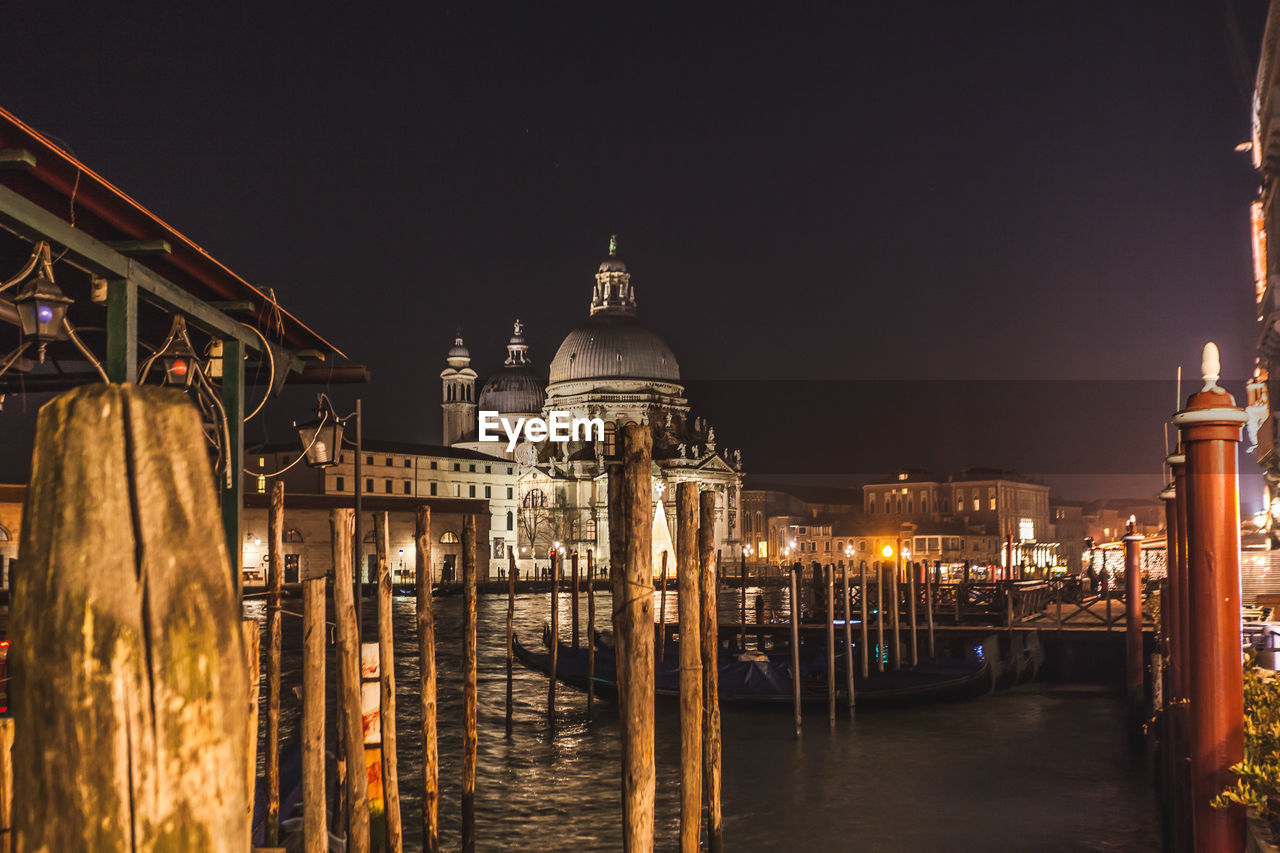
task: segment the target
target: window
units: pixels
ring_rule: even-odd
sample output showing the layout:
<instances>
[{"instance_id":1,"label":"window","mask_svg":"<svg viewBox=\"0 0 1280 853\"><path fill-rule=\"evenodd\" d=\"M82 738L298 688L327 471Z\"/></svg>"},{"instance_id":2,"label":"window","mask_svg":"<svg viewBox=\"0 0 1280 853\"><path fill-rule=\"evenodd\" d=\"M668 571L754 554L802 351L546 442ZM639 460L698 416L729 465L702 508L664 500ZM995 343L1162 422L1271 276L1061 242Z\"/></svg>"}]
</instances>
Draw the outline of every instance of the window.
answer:
<instances>
[{"instance_id":1,"label":"window","mask_svg":"<svg viewBox=\"0 0 1280 853\"><path fill-rule=\"evenodd\" d=\"M473 483L473 485L469 485L469 498L476 498L476 487Z\"/></svg>"},{"instance_id":2,"label":"window","mask_svg":"<svg viewBox=\"0 0 1280 853\"><path fill-rule=\"evenodd\" d=\"M260 474L257 478L257 493L262 494L266 492L266 479L265 475Z\"/></svg>"},{"instance_id":3,"label":"window","mask_svg":"<svg viewBox=\"0 0 1280 853\"><path fill-rule=\"evenodd\" d=\"M1020 518L1019 529L1020 540L1031 540L1035 539L1035 532L1033 518Z\"/></svg>"},{"instance_id":4,"label":"window","mask_svg":"<svg viewBox=\"0 0 1280 853\"><path fill-rule=\"evenodd\" d=\"M921 513L928 513L928 499L922 496L921 500L920 509Z\"/></svg>"},{"instance_id":5,"label":"window","mask_svg":"<svg viewBox=\"0 0 1280 853\"><path fill-rule=\"evenodd\" d=\"M304 540L300 531L294 528L291 528L284 531L282 537L283 542L288 543L302 543Z\"/></svg>"},{"instance_id":6,"label":"window","mask_svg":"<svg viewBox=\"0 0 1280 853\"><path fill-rule=\"evenodd\" d=\"M874 514L876 507L876 503L873 498L869 505L869 514Z\"/></svg>"},{"instance_id":7,"label":"window","mask_svg":"<svg viewBox=\"0 0 1280 853\"><path fill-rule=\"evenodd\" d=\"M831 552L831 540L824 540L824 552Z\"/></svg>"},{"instance_id":8,"label":"window","mask_svg":"<svg viewBox=\"0 0 1280 853\"><path fill-rule=\"evenodd\" d=\"M491 473L491 466L489 465L485 465L484 472L484 473L488 474Z\"/></svg>"},{"instance_id":9,"label":"window","mask_svg":"<svg viewBox=\"0 0 1280 853\"><path fill-rule=\"evenodd\" d=\"M386 494L391 494L393 490L392 480L388 479L385 482L385 486L384 490Z\"/></svg>"},{"instance_id":10,"label":"window","mask_svg":"<svg viewBox=\"0 0 1280 853\"><path fill-rule=\"evenodd\" d=\"M389 467L393 465L393 461L392 457L386 457L385 460L385 465Z\"/></svg>"},{"instance_id":11,"label":"window","mask_svg":"<svg viewBox=\"0 0 1280 853\"><path fill-rule=\"evenodd\" d=\"M455 484L455 497L461 497L461 484Z\"/></svg>"},{"instance_id":12,"label":"window","mask_svg":"<svg viewBox=\"0 0 1280 853\"><path fill-rule=\"evenodd\" d=\"M461 464L455 462L453 466L453 470L459 472L461 471Z\"/></svg>"},{"instance_id":13,"label":"window","mask_svg":"<svg viewBox=\"0 0 1280 853\"><path fill-rule=\"evenodd\" d=\"M997 501L994 487L989 489L988 488L989 508L991 510L995 510L997 507Z\"/></svg>"},{"instance_id":14,"label":"window","mask_svg":"<svg viewBox=\"0 0 1280 853\"><path fill-rule=\"evenodd\" d=\"M525 494L523 501L524 506L530 508L536 508L545 506L545 494L539 489L532 489Z\"/></svg>"},{"instance_id":15,"label":"window","mask_svg":"<svg viewBox=\"0 0 1280 853\"><path fill-rule=\"evenodd\" d=\"M374 489L374 482L372 478L366 478L365 487L366 492L372 493Z\"/></svg>"},{"instance_id":16,"label":"window","mask_svg":"<svg viewBox=\"0 0 1280 853\"><path fill-rule=\"evenodd\" d=\"M843 551L843 545L842 541L836 541L835 546L835 551Z\"/></svg>"},{"instance_id":17,"label":"window","mask_svg":"<svg viewBox=\"0 0 1280 853\"><path fill-rule=\"evenodd\" d=\"M596 521L595 519L588 519L585 526L586 535L586 539L591 542L595 541L597 532Z\"/></svg>"},{"instance_id":18,"label":"window","mask_svg":"<svg viewBox=\"0 0 1280 853\"><path fill-rule=\"evenodd\" d=\"M343 476L337 476L335 480L335 487L336 491L340 492L345 490L345 482Z\"/></svg>"},{"instance_id":19,"label":"window","mask_svg":"<svg viewBox=\"0 0 1280 853\"><path fill-rule=\"evenodd\" d=\"M972 507L975 512L980 511L980 500L976 488L973 493L972 502Z\"/></svg>"},{"instance_id":20,"label":"window","mask_svg":"<svg viewBox=\"0 0 1280 853\"><path fill-rule=\"evenodd\" d=\"M484 488L484 497L487 499L491 498L491 487L486 485Z\"/></svg>"},{"instance_id":21,"label":"window","mask_svg":"<svg viewBox=\"0 0 1280 853\"><path fill-rule=\"evenodd\" d=\"M510 466L508 466L506 472L509 475L513 473L513 468Z\"/></svg>"},{"instance_id":22,"label":"window","mask_svg":"<svg viewBox=\"0 0 1280 853\"><path fill-rule=\"evenodd\" d=\"M469 465L469 472L476 472L476 465L473 463Z\"/></svg>"},{"instance_id":23,"label":"window","mask_svg":"<svg viewBox=\"0 0 1280 853\"><path fill-rule=\"evenodd\" d=\"M412 486L411 481L407 480L403 480L403 493L406 495L412 495Z\"/></svg>"},{"instance_id":24,"label":"window","mask_svg":"<svg viewBox=\"0 0 1280 853\"><path fill-rule=\"evenodd\" d=\"M612 422L606 422L604 429L604 440L605 444L604 451L604 455L612 457L616 454L616 425Z\"/></svg>"},{"instance_id":25,"label":"window","mask_svg":"<svg viewBox=\"0 0 1280 853\"><path fill-rule=\"evenodd\" d=\"M507 511L506 516L506 530L510 531L513 530L513 511Z\"/></svg>"},{"instance_id":26,"label":"window","mask_svg":"<svg viewBox=\"0 0 1280 853\"><path fill-rule=\"evenodd\" d=\"M507 487L506 492L506 498L509 500L513 499L513 487Z\"/></svg>"},{"instance_id":27,"label":"window","mask_svg":"<svg viewBox=\"0 0 1280 853\"><path fill-rule=\"evenodd\" d=\"M373 464L375 458L371 455L366 455L366 464Z\"/></svg>"},{"instance_id":28,"label":"window","mask_svg":"<svg viewBox=\"0 0 1280 853\"><path fill-rule=\"evenodd\" d=\"M909 515L913 513L913 498L908 496L906 506L906 511Z\"/></svg>"},{"instance_id":29,"label":"window","mask_svg":"<svg viewBox=\"0 0 1280 853\"><path fill-rule=\"evenodd\" d=\"M407 468L411 468L412 466L412 462L410 459L406 458L404 461L404 467Z\"/></svg>"},{"instance_id":30,"label":"window","mask_svg":"<svg viewBox=\"0 0 1280 853\"><path fill-rule=\"evenodd\" d=\"M430 470L438 470L438 460L431 460L430 465Z\"/></svg>"},{"instance_id":31,"label":"window","mask_svg":"<svg viewBox=\"0 0 1280 853\"><path fill-rule=\"evenodd\" d=\"M440 538L440 544L455 544L459 543L459 538L453 531L445 531Z\"/></svg>"},{"instance_id":32,"label":"window","mask_svg":"<svg viewBox=\"0 0 1280 853\"><path fill-rule=\"evenodd\" d=\"M430 485L429 492L431 496L437 496L437 488L438 484L435 482L431 482Z\"/></svg>"},{"instance_id":33,"label":"window","mask_svg":"<svg viewBox=\"0 0 1280 853\"><path fill-rule=\"evenodd\" d=\"M865 552L867 548L866 540L858 540L857 550Z\"/></svg>"}]
</instances>

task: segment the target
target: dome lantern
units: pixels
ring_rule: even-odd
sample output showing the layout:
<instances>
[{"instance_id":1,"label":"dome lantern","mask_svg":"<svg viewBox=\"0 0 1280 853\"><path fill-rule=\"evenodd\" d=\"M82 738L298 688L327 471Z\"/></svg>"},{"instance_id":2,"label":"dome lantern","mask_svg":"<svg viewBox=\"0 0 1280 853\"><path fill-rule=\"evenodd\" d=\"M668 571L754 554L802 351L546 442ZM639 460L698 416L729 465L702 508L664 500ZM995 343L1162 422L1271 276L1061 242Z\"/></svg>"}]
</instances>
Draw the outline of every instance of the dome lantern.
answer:
<instances>
[{"instance_id":1,"label":"dome lantern","mask_svg":"<svg viewBox=\"0 0 1280 853\"><path fill-rule=\"evenodd\" d=\"M617 257L617 234L611 236L608 257L600 264L596 276L596 283L590 308L590 314L606 313L634 315L637 308L634 293L625 263Z\"/></svg>"}]
</instances>

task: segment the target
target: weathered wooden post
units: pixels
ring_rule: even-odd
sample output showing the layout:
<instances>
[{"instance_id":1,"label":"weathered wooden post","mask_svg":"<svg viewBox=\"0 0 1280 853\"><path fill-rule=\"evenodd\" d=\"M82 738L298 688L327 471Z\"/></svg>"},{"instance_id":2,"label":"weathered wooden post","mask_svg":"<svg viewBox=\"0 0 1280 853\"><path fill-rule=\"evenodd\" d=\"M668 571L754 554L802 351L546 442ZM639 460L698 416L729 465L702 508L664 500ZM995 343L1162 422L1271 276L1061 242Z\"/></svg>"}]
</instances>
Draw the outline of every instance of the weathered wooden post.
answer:
<instances>
[{"instance_id":1,"label":"weathered wooden post","mask_svg":"<svg viewBox=\"0 0 1280 853\"><path fill-rule=\"evenodd\" d=\"M925 585L925 598L929 655L931 659L936 658L936 649L934 623L934 585L937 581L940 567L935 563L935 571L933 579L926 578Z\"/></svg>"},{"instance_id":2,"label":"weathered wooden post","mask_svg":"<svg viewBox=\"0 0 1280 853\"><path fill-rule=\"evenodd\" d=\"M886 659L884 622L884 587L883 564L876 560L875 565L877 600L877 668L879 672L884 672Z\"/></svg>"},{"instance_id":3,"label":"weathered wooden post","mask_svg":"<svg viewBox=\"0 0 1280 853\"><path fill-rule=\"evenodd\" d=\"M849 574L849 565L842 563L842 588L844 604L844 625L846 661L846 685L850 717L853 718L855 703L854 680L854 666L855 662L851 623L852 609L850 595Z\"/></svg>"},{"instance_id":4,"label":"weathered wooden post","mask_svg":"<svg viewBox=\"0 0 1280 853\"><path fill-rule=\"evenodd\" d=\"M1135 519L1131 516L1128 520L1124 546L1126 573L1126 679L1130 718L1130 735L1136 737L1140 735L1144 718L1144 671L1141 580L1140 564L1142 536L1136 532Z\"/></svg>"},{"instance_id":5,"label":"weathered wooden post","mask_svg":"<svg viewBox=\"0 0 1280 853\"><path fill-rule=\"evenodd\" d=\"M654 754L654 653L652 607L652 437L648 429L632 422L622 428L622 463L609 471L609 516L614 624L623 755L622 790L624 849L628 853L649 853L653 850L655 785Z\"/></svg>"},{"instance_id":6,"label":"weathered wooden post","mask_svg":"<svg viewBox=\"0 0 1280 853\"><path fill-rule=\"evenodd\" d=\"M431 561L431 519L429 506L420 505L417 510L415 522L416 566L416 606L419 658L419 686L421 713L421 734L423 746L423 843L426 853L439 853L439 768L437 730L437 680L432 592L433 572ZM507 626L510 633L510 612ZM510 701L508 696L508 725Z\"/></svg>"},{"instance_id":7,"label":"weathered wooden post","mask_svg":"<svg viewBox=\"0 0 1280 853\"><path fill-rule=\"evenodd\" d=\"M1219 384L1219 360L1216 345L1206 344L1202 361L1204 385L1172 419L1180 431L1186 457L1187 515L1190 591L1190 647L1193 657L1190 674L1190 746L1195 850L1234 851L1244 848L1244 806L1236 805L1218 810L1209 802L1234 779L1229 769L1243 758L1243 695L1240 641L1240 555L1237 450L1246 414Z\"/></svg>"},{"instance_id":8,"label":"weathered wooden post","mask_svg":"<svg viewBox=\"0 0 1280 853\"><path fill-rule=\"evenodd\" d=\"M264 840L267 847L275 847L279 841L280 774L280 734L282 651L283 626L282 621L283 546L284 484L276 479L273 483L269 509L268 528L268 634L267 685L268 695L265 774L266 798L266 819Z\"/></svg>"},{"instance_id":9,"label":"weathered wooden post","mask_svg":"<svg viewBox=\"0 0 1280 853\"><path fill-rule=\"evenodd\" d=\"M462 785L462 848L465 853L475 853L475 794L478 741L477 726L477 690L476 535L474 514L466 514L463 520L462 548L463 552L463 677L464 715Z\"/></svg>"},{"instance_id":10,"label":"weathered wooden post","mask_svg":"<svg viewBox=\"0 0 1280 853\"><path fill-rule=\"evenodd\" d=\"M0 718L0 853L9 853L13 849L12 834L13 772L12 750L14 741L14 722L12 717Z\"/></svg>"},{"instance_id":11,"label":"weathered wooden post","mask_svg":"<svg viewBox=\"0 0 1280 853\"><path fill-rule=\"evenodd\" d=\"M700 644L699 535L698 485L692 480L677 484L677 521L676 556L679 632L681 767L681 800L680 847L683 853L697 853L700 844L703 786L703 674Z\"/></svg>"},{"instance_id":12,"label":"weathered wooden post","mask_svg":"<svg viewBox=\"0 0 1280 853\"><path fill-rule=\"evenodd\" d=\"M555 726L555 708L556 686L558 674L559 619L558 608L558 585L560 570L560 554L554 549L550 556L551 587L550 598L550 674L548 690L547 707L548 722L553 731Z\"/></svg>"},{"instance_id":13,"label":"weathered wooden post","mask_svg":"<svg viewBox=\"0 0 1280 853\"><path fill-rule=\"evenodd\" d=\"M661 552L660 606L657 660L660 663L665 661L666 613L667 589L667 562L668 558L667 550ZM677 572L679 572L679 566L677 562Z\"/></svg>"},{"instance_id":14,"label":"weathered wooden post","mask_svg":"<svg viewBox=\"0 0 1280 853\"><path fill-rule=\"evenodd\" d=\"M829 709L828 720L829 728L834 728L836 723L836 696L834 619L835 615L834 586L834 565L823 566L826 582L826 620L828 701Z\"/></svg>"},{"instance_id":15,"label":"weathered wooden post","mask_svg":"<svg viewBox=\"0 0 1280 853\"><path fill-rule=\"evenodd\" d=\"M746 550L744 546L741 557L740 568L740 615L741 631L739 643L740 650L745 652L746 648L747 626L747 573Z\"/></svg>"},{"instance_id":16,"label":"weathered wooden post","mask_svg":"<svg viewBox=\"0 0 1280 853\"><path fill-rule=\"evenodd\" d=\"M907 564L909 569L908 586L908 597L910 604L909 616L911 637L911 663L912 667L918 666L918 603L917 576L920 570L920 562Z\"/></svg>"},{"instance_id":17,"label":"weathered wooden post","mask_svg":"<svg viewBox=\"0 0 1280 853\"><path fill-rule=\"evenodd\" d=\"M579 607L579 556L576 550L571 554L571 597L572 601L571 626L571 636L573 649L577 649L580 642Z\"/></svg>"},{"instance_id":18,"label":"weathered wooden post","mask_svg":"<svg viewBox=\"0 0 1280 853\"><path fill-rule=\"evenodd\" d=\"M594 587L596 573L595 569L593 549L589 548L587 552L587 567L589 579L587 587L588 621L587 656L587 711L589 721L593 713L595 689L594 685L595 663L595 610Z\"/></svg>"},{"instance_id":19,"label":"weathered wooden post","mask_svg":"<svg viewBox=\"0 0 1280 853\"><path fill-rule=\"evenodd\" d=\"M246 752L246 819L252 827L256 782L260 681L260 637L261 627L256 619L246 619L241 621L244 642L246 671L249 677L248 691L245 698L247 709L246 732L247 745Z\"/></svg>"},{"instance_id":20,"label":"weathered wooden post","mask_svg":"<svg viewBox=\"0 0 1280 853\"><path fill-rule=\"evenodd\" d=\"M388 853L402 853L403 846L402 826L398 782L395 667L394 662L394 635L392 605L392 588L389 567L389 513L384 511L374 514L378 604L377 611L381 717L380 722L384 801L387 830L386 847Z\"/></svg>"},{"instance_id":21,"label":"weathered wooden post","mask_svg":"<svg viewBox=\"0 0 1280 853\"><path fill-rule=\"evenodd\" d=\"M902 590L901 565L900 559L892 565L892 575L890 582L892 605L891 615L892 635L892 663L895 670L901 668L902 658L901 611Z\"/></svg>"},{"instance_id":22,"label":"weathered wooden post","mask_svg":"<svg viewBox=\"0 0 1280 853\"><path fill-rule=\"evenodd\" d=\"M1180 662L1174 683L1179 701L1173 706L1175 727L1174 781L1172 787L1175 819L1179 819L1175 839L1186 838L1185 842L1174 848L1179 853L1190 849L1193 838L1191 798L1191 766L1188 736L1190 725L1190 712L1189 701L1192 660L1190 642L1190 587L1188 543L1186 458L1179 441L1178 452L1169 457L1175 492L1174 504L1177 523L1177 576L1179 592L1176 611L1171 612L1171 620L1176 623L1179 640L1177 656Z\"/></svg>"},{"instance_id":23,"label":"weathered wooden post","mask_svg":"<svg viewBox=\"0 0 1280 853\"><path fill-rule=\"evenodd\" d=\"M327 853L329 848L326 821L325 770L325 675L325 578L317 577L303 581L304 603L302 747L304 846L305 853ZM338 586L344 586L345 582L339 581Z\"/></svg>"},{"instance_id":24,"label":"weathered wooden post","mask_svg":"<svg viewBox=\"0 0 1280 853\"><path fill-rule=\"evenodd\" d=\"M711 853L723 853L723 827L721 797L721 716L719 703L718 672L719 643L717 594L718 590L718 569L715 545L716 491L708 490L700 493L699 545L701 589L702 671L704 690L704 714L703 737L704 763L703 779L708 813L708 840Z\"/></svg>"},{"instance_id":25,"label":"weathered wooden post","mask_svg":"<svg viewBox=\"0 0 1280 853\"><path fill-rule=\"evenodd\" d=\"M860 564L860 611L861 669L864 679L869 677L869 631L868 618L869 606L868 598L869 592L867 572L867 564L864 559Z\"/></svg>"},{"instance_id":26,"label":"weathered wooden post","mask_svg":"<svg viewBox=\"0 0 1280 853\"><path fill-rule=\"evenodd\" d=\"M17 850L245 850L251 837L246 811L246 672L240 608L197 410L182 392L152 387L98 384L78 387L41 407L21 532L21 568L13 579L10 619L13 718L18 737L13 748L13 835Z\"/></svg>"},{"instance_id":27,"label":"weathered wooden post","mask_svg":"<svg viewBox=\"0 0 1280 853\"><path fill-rule=\"evenodd\" d=\"M364 731L361 701L360 644L356 624L356 616L353 587L345 581L352 576L354 513L351 509L335 508L330 511L331 545L334 570L333 599L336 628L338 681L342 693L338 708L338 728L346 755L347 771L345 775L348 841L348 849L365 853L370 850L370 820L367 776L364 770ZM323 626L323 602L320 607L321 630Z\"/></svg>"},{"instance_id":28,"label":"weathered wooden post","mask_svg":"<svg viewBox=\"0 0 1280 853\"><path fill-rule=\"evenodd\" d=\"M798 568L800 564L796 563L792 566L790 574L790 611L791 645L791 666L793 685L794 724L795 736L800 738L802 730L801 689L800 666L800 643L798 593Z\"/></svg>"},{"instance_id":29,"label":"weathered wooden post","mask_svg":"<svg viewBox=\"0 0 1280 853\"><path fill-rule=\"evenodd\" d=\"M506 698L505 721L506 735L511 737L513 729L513 669L514 647L514 614L517 567L513 546L508 546L508 594L506 628L506 648L507 652L506 667Z\"/></svg>"}]
</instances>

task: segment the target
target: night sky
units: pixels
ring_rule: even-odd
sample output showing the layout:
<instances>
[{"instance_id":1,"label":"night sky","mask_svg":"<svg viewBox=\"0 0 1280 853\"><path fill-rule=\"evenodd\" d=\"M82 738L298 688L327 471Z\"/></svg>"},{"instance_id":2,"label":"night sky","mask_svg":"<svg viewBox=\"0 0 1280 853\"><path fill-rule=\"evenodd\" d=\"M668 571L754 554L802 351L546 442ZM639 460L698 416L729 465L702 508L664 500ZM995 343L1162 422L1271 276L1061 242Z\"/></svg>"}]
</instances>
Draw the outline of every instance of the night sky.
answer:
<instances>
[{"instance_id":1,"label":"night sky","mask_svg":"<svg viewBox=\"0 0 1280 853\"><path fill-rule=\"evenodd\" d=\"M562 337L585 316L594 272L614 231L637 288L641 317L667 338L691 387L691 401L755 474L835 479L907 467L1005 466L1048 477L1067 497L1154 492L1160 483L1161 421L1174 409L1174 369L1197 375L1201 344L1218 341L1229 386L1241 400L1256 341L1248 217L1258 178L1237 144L1249 138L1249 104L1265 2L1166 3L590 4L405 4L399 9L251 4L74 7L20 2L0 56L0 101L280 301L375 375L364 395L370 436L426 442L439 440L439 372L455 326L461 325L482 377L500 364L512 319L524 319L535 363L544 372ZM292 394L248 438L281 440L305 397Z\"/></svg>"}]
</instances>

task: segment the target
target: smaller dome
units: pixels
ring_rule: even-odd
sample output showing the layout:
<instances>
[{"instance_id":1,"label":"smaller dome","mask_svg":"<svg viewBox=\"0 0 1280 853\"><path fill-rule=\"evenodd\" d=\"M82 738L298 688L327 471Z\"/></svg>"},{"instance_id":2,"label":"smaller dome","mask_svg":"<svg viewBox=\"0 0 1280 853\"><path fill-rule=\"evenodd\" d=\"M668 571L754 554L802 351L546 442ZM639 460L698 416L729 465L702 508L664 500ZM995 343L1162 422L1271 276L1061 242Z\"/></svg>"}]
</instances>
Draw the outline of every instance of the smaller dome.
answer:
<instances>
[{"instance_id":1,"label":"smaller dome","mask_svg":"<svg viewBox=\"0 0 1280 853\"><path fill-rule=\"evenodd\" d=\"M526 364L505 366L486 381L479 396L479 409L486 411L494 411L506 414L533 413L541 412L545 399L545 382Z\"/></svg>"},{"instance_id":2,"label":"smaller dome","mask_svg":"<svg viewBox=\"0 0 1280 853\"><path fill-rule=\"evenodd\" d=\"M460 327L456 332L455 340L453 346L449 349L446 360L450 367L456 368L460 368L469 366L471 357L469 349L464 344Z\"/></svg>"},{"instance_id":3,"label":"smaller dome","mask_svg":"<svg viewBox=\"0 0 1280 853\"><path fill-rule=\"evenodd\" d=\"M619 258L611 256L605 259L600 265L598 269L598 273L619 272L626 272L627 268L624 262Z\"/></svg>"}]
</instances>

